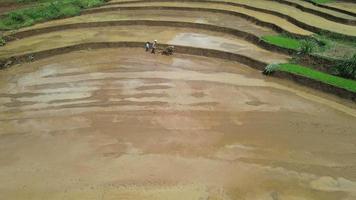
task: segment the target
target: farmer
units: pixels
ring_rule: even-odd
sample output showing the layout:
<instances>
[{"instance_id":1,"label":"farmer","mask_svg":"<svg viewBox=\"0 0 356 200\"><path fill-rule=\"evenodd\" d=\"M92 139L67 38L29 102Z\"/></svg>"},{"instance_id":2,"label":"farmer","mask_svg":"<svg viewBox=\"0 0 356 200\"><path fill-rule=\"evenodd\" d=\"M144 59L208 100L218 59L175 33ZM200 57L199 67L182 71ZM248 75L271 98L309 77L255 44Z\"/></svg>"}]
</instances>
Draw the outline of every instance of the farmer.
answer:
<instances>
[{"instance_id":1,"label":"farmer","mask_svg":"<svg viewBox=\"0 0 356 200\"><path fill-rule=\"evenodd\" d=\"M157 47L157 40L154 40L153 45L152 43L152 48L151 53L154 54L155 54L155 51Z\"/></svg>"},{"instance_id":2,"label":"farmer","mask_svg":"<svg viewBox=\"0 0 356 200\"><path fill-rule=\"evenodd\" d=\"M145 44L145 48L146 52L148 52L150 48L150 42L146 42Z\"/></svg>"}]
</instances>

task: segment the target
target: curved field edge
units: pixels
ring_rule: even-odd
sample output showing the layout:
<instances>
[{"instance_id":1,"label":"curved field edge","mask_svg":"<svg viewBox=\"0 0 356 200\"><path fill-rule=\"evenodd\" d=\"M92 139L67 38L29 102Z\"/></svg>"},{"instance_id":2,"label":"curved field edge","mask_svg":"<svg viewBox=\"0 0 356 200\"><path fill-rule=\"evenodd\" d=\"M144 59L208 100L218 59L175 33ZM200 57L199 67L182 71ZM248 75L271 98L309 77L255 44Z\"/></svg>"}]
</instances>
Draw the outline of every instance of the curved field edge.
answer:
<instances>
[{"instance_id":1,"label":"curved field edge","mask_svg":"<svg viewBox=\"0 0 356 200\"><path fill-rule=\"evenodd\" d=\"M279 12L261 8L254 7L252 6L239 3L227 1L204 0L193 0L188 2L201 3L213 3L232 6L248 9L250 10L273 15L281 18L284 19L300 28L316 33L324 35L328 35L326 36L336 39L342 39L356 42L356 36L343 33L334 32L330 30L328 30L314 26L298 20L293 17ZM121 5L146 3L165 2L178 2L187 3L187 1L183 0L138 0L136 1L130 1L110 2L106 5ZM103 9L108 8L116 8L114 7L106 7Z\"/></svg>"},{"instance_id":2,"label":"curved field edge","mask_svg":"<svg viewBox=\"0 0 356 200\"><path fill-rule=\"evenodd\" d=\"M356 20L350 19L345 18L341 17L325 12L315 9L307 7L298 3L284 0L271 0L269 1L274 1L279 3L294 7L304 12L308 12L308 13L322 17L328 19L328 20L344 24L349 25L356 25ZM354 17L355 16L349 15L350 17ZM346 13L341 13L343 14L345 14ZM342 12L338 12L340 13ZM348 15L347 13L346 15Z\"/></svg>"},{"instance_id":3,"label":"curved field edge","mask_svg":"<svg viewBox=\"0 0 356 200\"><path fill-rule=\"evenodd\" d=\"M310 3L316 6L324 8L335 11L339 12L353 16L355 16L356 18L356 12L350 12L350 11L338 8L331 6L326 5L328 4L326 3L330 1L331 0L301 0L309 3ZM347 2L352 3L352 1L351 0L349 1L344 1Z\"/></svg>"},{"instance_id":4,"label":"curved field edge","mask_svg":"<svg viewBox=\"0 0 356 200\"><path fill-rule=\"evenodd\" d=\"M125 26L137 25L160 26L190 28L194 28L228 34L251 43L263 49L270 51L287 55L294 55L298 53L300 45L300 41L296 39L292 39L287 37L275 36L266 36L261 38L251 33L245 32L241 30L209 24L196 23L190 22L169 21L147 20L121 20L117 21L109 21L77 23L46 27L19 32L6 36L7 40L10 41L16 40L47 33L72 29L102 27ZM304 64L318 69L327 72L329 68L335 66L335 63L340 62L340 60L316 55L308 55L306 59L302 59ZM305 36L303 39L307 39Z\"/></svg>"},{"instance_id":5,"label":"curved field edge","mask_svg":"<svg viewBox=\"0 0 356 200\"><path fill-rule=\"evenodd\" d=\"M17 56L2 60L0 64L11 62L11 65L30 62L62 54L64 54L76 51L96 49L111 48L142 48L145 44L142 42L100 42L98 43L86 43L42 51ZM320 76L306 75L298 73L294 69L288 71L291 67L289 64L288 67L281 67L282 70L278 70L274 75L274 76L294 81L303 85L323 91L349 100L356 101L356 89L353 84L347 89L340 87L339 81L329 82L320 80ZM262 62L246 56L218 50L200 48L185 46L176 46L175 50L177 53L225 59L239 62L253 68L261 71L265 69L267 63ZM161 48L166 48L170 44L160 44ZM332 76L324 73L322 73L328 76ZM303 67L298 69L304 69Z\"/></svg>"},{"instance_id":6,"label":"curved field edge","mask_svg":"<svg viewBox=\"0 0 356 200\"><path fill-rule=\"evenodd\" d=\"M54 32L59 31L74 29L89 28L106 27L121 26L134 26L138 25L155 26L180 27L185 28L193 28L229 34L236 37L256 45L262 48L267 50L284 54L289 55L294 53L293 49L282 48L278 46L260 39L259 37L251 33L242 30L220 26L209 24L175 21L169 21L147 20L119 20L117 21L112 21L90 22L67 24L55 26L33 29L26 31L19 32L9 35L5 36L7 42L9 42L33 36Z\"/></svg>"}]
</instances>

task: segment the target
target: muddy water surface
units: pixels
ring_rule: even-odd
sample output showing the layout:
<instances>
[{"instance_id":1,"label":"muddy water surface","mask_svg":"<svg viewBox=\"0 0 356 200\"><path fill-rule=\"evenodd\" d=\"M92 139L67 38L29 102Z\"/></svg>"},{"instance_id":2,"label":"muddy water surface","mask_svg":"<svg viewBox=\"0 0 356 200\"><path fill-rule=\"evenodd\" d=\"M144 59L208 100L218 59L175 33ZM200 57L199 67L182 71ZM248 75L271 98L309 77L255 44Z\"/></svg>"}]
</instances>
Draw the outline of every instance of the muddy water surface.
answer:
<instances>
[{"instance_id":1,"label":"muddy water surface","mask_svg":"<svg viewBox=\"0 0 356 200\"><path fill-rule=\"evenodd\" d=\"M67 24L96 22L107 21L132 20L148 20L171 21L186 22L208 24L226 27L244 31L258 36L278 34L270 29L255 25L245 19L239 17L226 14L208 12L192 11L182 11L166 10L162 9L158 11L156 10L127 10L97 13L93 14L79 16L65 19L57 20L39 24L21 29L19 31L27 30L31 30L39 28L50 27Z\"/></svg>"},{"instance_id":2,"label":"muddy water surface","mask_svg":"<svg viewBox=\"0 0 356 200\"><path fill-rule=\"evenodd\" d=\"M106 199L219 199L276 200L281 199L302 200L351 200L356 198L356 134L356 110L348 103L289 83L263 77L259 72L238 63L200 57L178 55L167 57L146 53L141 50L127 49L113 50L84 51L58 56L0 71L0 194L3 199Z\"/></svg>"},{"instance_id":3,"label":"muddy water surface","mask_svg":"<svg viewBox=\"0 0 356 200\"><path fill-rule=\"evenodd\" d=\"M286 62L289 56L284 55L267 51L253 44L229 34L226 34L213 31L205 31L201 29L181 28L153 26L115 26L113 27L98 28L96 27L92 28L72 29L64 31L58 31L26 38L8 43L7 45L1 48L0 54L0 58L5 58L18 55L73 45L92 42L123 42L127 41L136 42L141 42L152 41L155 39L159 39L159 43L213 49L241 54L265 62L274 63L272 62L279 63Z\"/></svg>"}]
</instances>

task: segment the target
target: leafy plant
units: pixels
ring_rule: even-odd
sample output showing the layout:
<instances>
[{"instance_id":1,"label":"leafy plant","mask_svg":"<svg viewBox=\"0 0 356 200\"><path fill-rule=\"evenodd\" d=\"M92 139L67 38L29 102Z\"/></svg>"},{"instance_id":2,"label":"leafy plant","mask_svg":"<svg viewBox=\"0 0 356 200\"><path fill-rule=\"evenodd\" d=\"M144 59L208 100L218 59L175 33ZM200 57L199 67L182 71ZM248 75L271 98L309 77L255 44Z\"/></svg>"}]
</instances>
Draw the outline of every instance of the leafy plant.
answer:
<instances>
[{"instance_id":1,"label":"leafy plant","mask_svg":"<svg viewBox=\"0 0 356 200\"><path fill-rule=\"evenodd\" d=\"M6 43L6 42L4 38L0 36L0 46L4 46Z\"/></svg>"},{"instance_id":2,"label":"leafy plant","mask_svg":"<svg viewBox=\"0 0 356 200\"><path fill-rule=\"evenodd\" d=\"M334 74L342 77L352 79L356 79L356 55L355 53L352 57L348 58L345 59L338 63L336 67L334 69Z\"/></svg>"},{"instance_id":3,"label":"leafy plant","mask_svg":"<svg viewBox=\"0 0 356 200\"><path fill-rule=\"evenodd\" d=\"M278 70L279 66L279 64L277 64L273 63L275 64L270 64L266 66L262 73L265 75L269 75Z\"/></svg>"},{"instance_id":4,"label":"leafy plant","mask_svg":"<svg viewBox=\"0 0 356 200\"><path fill-rule=\"evenodd\" d=\"M304 55L312 53L317 46L316 42L312 40L308 39L306 39L301 41L300 42L300 47L298 51L298 54Z\"/></svg>"}]
</instances>

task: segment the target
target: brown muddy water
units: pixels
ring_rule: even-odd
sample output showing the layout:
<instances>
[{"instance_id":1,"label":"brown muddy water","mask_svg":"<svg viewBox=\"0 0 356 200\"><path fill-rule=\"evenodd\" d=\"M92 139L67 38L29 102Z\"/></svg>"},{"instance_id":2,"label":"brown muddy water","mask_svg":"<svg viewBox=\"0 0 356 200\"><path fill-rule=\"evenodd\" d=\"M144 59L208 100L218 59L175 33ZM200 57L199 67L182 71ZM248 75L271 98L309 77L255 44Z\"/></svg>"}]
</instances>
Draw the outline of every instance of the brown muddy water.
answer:
<instances>
[{"instance_id":1,"label":"brown muddy water","mask_svg":"<svg viewBox=\"0 0 356 200\"><path fill-rule=\"evenodd\" d=\"M47 27L51 27L68 24L83 23L98 22L109 21L132 20L147 20L170 21L185 22L207 24L214 25L231 28L244 31L256 35L256 36L271 35L278 34L273 30L256 25L245 19L235 16L227 14L198 11L165 10L161 8L158 12L155 8L151 10L124 10L98 13L82 15L74 17L36 24L36 25L19 29L19 31L30 30ZM12 31L6 33L12 33Z\"/></svg>"},{"instance_id":2,"label":"brown muddy water","mask_svg":"<svg viewBox=\"0 0 356 200\"><path fill-rule=\"evenodd\" d=\"M268 51L233 35L214 31L206 31L201 29L160 26L138 26L126 26L100 27L73 29L53 32L29 37L11 42L2 47L0 53L0 58L7 58L16 55L22 55L26 53L30 53L79 44L95 42L141 42L152 41L159 38L159 43L165 44L186 46L219 50L244 55L263 62L272 63L281 63L286 62L290 57L286 55Z\"/></svg>"},{"instance_id":3,"label":"brown muddy water","mask_svg":"<svg viewBox=\"0 0 356 200\"><path fill-rule=\"evenodd\" d=\"M351 200L356 198L356 111L353 104L290 83L263 76L257 71L235 62L185 55L175 55L170 57L149 54L140 49L107 49L92 51L82 51L53 57L0 71L0 199L24 199L28 200L51 199L156 199L186 199L199 200L206 199L285 200Z\"/></svg>"}]
</instances>

